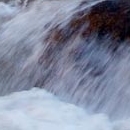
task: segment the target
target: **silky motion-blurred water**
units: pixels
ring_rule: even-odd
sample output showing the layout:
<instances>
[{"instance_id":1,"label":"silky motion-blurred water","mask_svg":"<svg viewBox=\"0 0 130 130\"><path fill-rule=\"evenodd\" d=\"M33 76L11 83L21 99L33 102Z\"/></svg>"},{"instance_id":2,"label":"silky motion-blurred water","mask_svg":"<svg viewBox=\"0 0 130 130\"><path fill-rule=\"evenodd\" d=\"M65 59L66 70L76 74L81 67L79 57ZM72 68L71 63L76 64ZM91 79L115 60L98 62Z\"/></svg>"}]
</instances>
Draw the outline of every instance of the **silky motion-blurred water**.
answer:
<instances>
[{"instance_id":1,"label":"silky motion-blurred water","mask_svg":"<svg viewBox=\"0 0 130 130\"><path fill-rule=\"evenodd\" d=\"M129 71L130 67L130 50L127 41L121 45L116 53L114 53L106 46L111 43L109 36L101 40L97 40L94 35L88 40L83 40L80 36L80 32L77 33L75 37L68 38L66 42L55 46L55 41L49 42L45 39L48 35L51 36L50 32L58 26L62 28L66 27L67 23L72 19L74 14L76 13L81 0L71 0L73 1L65 0L48 0L28 1L13 1L5 3L1 2L0 5L0 96L7 95L12 92L16 92L16 98L18 98L19 105L12 108L14 98L10 96L2 97L0 99L0 103L7 103L9 108L0 106L1 111L4 111L5 115L10 115L10 117L7 117L0 113L0 118L5 117L5 120L12 118L8 111L13 110L20 112L16 118L22 117L26 120L30 119L34 113L36 117L41 118L40 115L40 111L42 114L42 107L55 107L45 103L50 103L50 99L45 98L43 106L39 106L42 101L40 96L45 94L44 89L54 94L62 100L66 102L74 104L85 109L85 111L93 113L105 113L113 119L118 119L118 123L111 122L102 115L93 115L84 120L77 129L86 129L85 121L90 122L92 121L96 123L90 125L88 129L95 130L97 126L102 126L101 130L115 129L120 130L130 129L129 123L130 109L130 102L129 104L130 96L130 75ZM6 120L4 126L2 122L0 124L0 128L6 130L10 129L13 130L18 129L18 125L20 130L24 130L28 129L33 130L33 126L20 127L21 125L16 123L14 119L14 125L6 127ZM94 0L93 1L89 0L87 7L82 6L80 10L86 8L91 9L89 8L100 1ZM38 125L34 126L39 130L44 129L43 125L39 124L45 119L41 119L41 122L29 120L31 123L34 122ZM26 90L25 100L29 101L25 103L20 97L25 93L19 91ZM21 114L26 114L27 109L27 114L31 109L31 114L27 117ZM66 123L65 130L71 129L72 127L67 127L68 123ZM26 110L22 110L18 106L22 108L22 103L23 103ZM27 104L32 101L31 107L29 109ZM34 87L38 87L43 89L38 89L29 90ZM37 100L36 105L34 105L33 100L34 98ZM3 100L6 98L10 98L10 101ZM76 113L74 113L75 119L78 118ZM47 129L54 128L50 126L45 128ZM30 95L37 93L35 97ZM39 113L35 114L35 108ZM69 107L65 111L70 111ZM69 119L71 117L63 117L64 118ZM62 116L64 111L60 112ZM76 111L80 113L80 109ZM60 119L61 118L55 119L56 121ZM51 48L48 52L48 48ZM99 118L100 122L97 122ZM119 119L125 119L124 121ZM61 129L61 126L57 128ZM51 108L49 112L51 113Z\"/></svg>"}]
</instances>

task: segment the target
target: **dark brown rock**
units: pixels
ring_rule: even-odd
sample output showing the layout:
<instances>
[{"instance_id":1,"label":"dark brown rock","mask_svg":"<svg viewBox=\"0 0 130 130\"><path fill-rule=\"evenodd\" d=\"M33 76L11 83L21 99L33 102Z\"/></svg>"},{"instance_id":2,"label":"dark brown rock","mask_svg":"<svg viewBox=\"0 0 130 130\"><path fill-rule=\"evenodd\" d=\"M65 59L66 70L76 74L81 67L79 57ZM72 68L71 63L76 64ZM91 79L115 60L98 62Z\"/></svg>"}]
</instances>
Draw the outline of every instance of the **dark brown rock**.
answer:
<instances>
[{"instance_id":1,"label":"dark brown rock","mask_svg":"<svg viewBox=\"0 0 130 130\"><path fill-rule=\"evenodd\" d=\"M107 0L99 3L91 7L90 11L88 11L88 8L82 10L80 9L73 15L71 20L63 27L61 29L59 25L51 30L50 29L49 37L47 37L47 39L51 39L51 42L58 43L63 43L65 42L72 37L77 36L75 35L79 34L84 38L89 37L91 34L96 33L98 34L98 38L101 38L105 36L106 35L110 35L113 39L118 40L124 40L129 38L130 36L130 6L128 2L127 4L127 0L125 1L118 0L118 1ZM87 2L84 1L82 4L87 6Z\"/></svg>"},{"instance_id":2,"label":"dark brown rock","mask_svg":"<svg viewBox=\"0 0 130 130\"><path fill-rule=\"evenodd\" d=\"M97 32L99 37L101 37L107 34L111 35L114 39L124 40L130 37L130 8L129 4L126 3L128 2L121 2L123 1L118 2L112 1L104 1L102 2L101 2L92 7L92 8L89 14L88 13L89 24L90 22L89 29L88 27L89 32Z\"/></svg>"}]
</instances>

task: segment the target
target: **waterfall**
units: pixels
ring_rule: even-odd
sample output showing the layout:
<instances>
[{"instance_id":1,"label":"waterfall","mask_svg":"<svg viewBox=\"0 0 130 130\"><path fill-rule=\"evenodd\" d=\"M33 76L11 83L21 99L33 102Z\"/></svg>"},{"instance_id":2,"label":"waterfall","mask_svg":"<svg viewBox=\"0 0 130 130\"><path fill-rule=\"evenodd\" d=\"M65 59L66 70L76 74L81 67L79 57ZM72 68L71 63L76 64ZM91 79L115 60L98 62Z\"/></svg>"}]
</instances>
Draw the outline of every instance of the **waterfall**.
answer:
<instances>
[{"instance_id":1,"label":"waterfall","mask_svg":"<svg viewBox=\"0 0 130 130\"><path fill-rule=\"evenodd\" d=\"M92 33L88 38L84 37L85 31L89 26L89 22L84 16L89 14L92 7L103 0L93 0L88 1L76 0L69 1L69 0L41 0L30 3L27 2L25 7L14 2L8 4L0 3L0 10L5 10L3 14L0 11L0 96L14 92L24 90L28 90L34 87L42 88L56 95L66 102L72 103L84 108L92 112L97 113L101 112L106 113L113 118L126 118L130 116L130 106L129 102L130 98L130 72L129 74L130 66L130 51L129 40L121 41L119 43L119 47L115 48L116 43L109 35L105 35L103 38L99 39L96 33ZM79 19L82 25L78 25Z\"/></svg>"}]
</instances>

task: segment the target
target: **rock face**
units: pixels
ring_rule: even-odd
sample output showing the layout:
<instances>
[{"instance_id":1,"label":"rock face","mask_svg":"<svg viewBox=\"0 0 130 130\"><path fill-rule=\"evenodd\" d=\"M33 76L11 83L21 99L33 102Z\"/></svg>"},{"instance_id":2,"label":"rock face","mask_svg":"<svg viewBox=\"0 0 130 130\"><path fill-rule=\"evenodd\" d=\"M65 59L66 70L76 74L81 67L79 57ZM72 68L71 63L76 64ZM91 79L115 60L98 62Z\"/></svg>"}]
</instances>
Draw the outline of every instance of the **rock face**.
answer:
<instances>
[{"instance_id":1,"label":"rock face","mask_svg":"<svg viewBox=\"0 0 130 130\"><path fill-rule=\"evenodd\" d=\"M89 22L90 22L89 29L90 32L97 32L99 37L101 37L107 34L110 34L114 39L125 40L125 39L130 37L130 7L128 3L123 1L116 2L118 1L103 1L103 2L96 4L98 5L93 6L88 16Z\"/></svg>"},{"instance_id":2,"label":"rock face","mask_svg":"<svg viewBox=\"0 0 130 130\"><path fill-rule=\"evenodd\" d=\"M79 34L84 38L86 38L90 36L91 34L96 33L98 36L98 38L101 38L107 35L111 36L112 38L113 39L117 41L122 41L128 39L129 39L130 35L130 7L128 2L119 0L117 1L108 0L106 1L100 2L89 9L87 7L83 9L80 9L80 6L82 7L84 4L84 8L88 3L84 1L77 9L78 11L74 14L73 14L72 18L65 27L60 28L60 25L57 26L51 30L50 29L49 37L48 35L47 39L50 39L51 36L51 42L59 43L63 43L64 42L73 36L77 34Z\"/></svg>"},{"instance_id":3,"label":"rock face","mask_svg":"<svg viewBox=\"0 0 130 130\"><path fill-rule=\"evenodd\" d=\"M106 36L108 36L114 41L109 43L111 45L106 45L108 49L109 48L114 52L117 50L120 45L121 41L128 40L130 37L130 8L129 3L126 2L128 1L120 1L122 0L115 1L111 0L108 0L97 3L94 6L88 7L88 2L84 1L75 9L75 13L71 16L71 20L68 22L63 26L59 24L58 24L49 30L48 34L46 37L45 41L50 44L51 44L46 50L46 56L44 53L41 57L42 60L39 60L41 64L43 61L43 59L48 59L49 63L51 62L53 58L54 52L61 51L64 46L65 45L69 43L67 42L71 39L75 39L78 35L79 36L84 40L89 39L89 37L93 36L97 38L97 39L101 39L105 37ZM53 50L57 50L58 51L53 51Z\"/></svg>"}]
</instances>

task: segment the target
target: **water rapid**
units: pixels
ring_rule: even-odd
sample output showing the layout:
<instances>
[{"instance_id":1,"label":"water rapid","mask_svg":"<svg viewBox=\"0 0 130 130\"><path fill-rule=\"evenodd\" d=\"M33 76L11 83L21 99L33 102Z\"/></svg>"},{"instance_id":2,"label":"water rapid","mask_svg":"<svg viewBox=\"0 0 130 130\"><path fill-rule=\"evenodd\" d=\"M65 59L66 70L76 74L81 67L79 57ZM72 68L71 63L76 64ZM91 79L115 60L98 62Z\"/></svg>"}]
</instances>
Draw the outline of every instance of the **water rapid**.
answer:
<instances>
[{"instance_id":1,"label":"water rapid","mask_svg":"<svg viewBox=\"0 0 130 130\"><path fill-rule=\"evenodd\" d=\"M93 33L89 38L83 38L81 35L84 29L88 28L90 22L86 22L81 28L73 21L79 19L80 15L84 16L83 12L89 14L91 7L104 0L89 0L84 5L82 0L48 0L28 1L13 1L5 3L0 2L0 96L1 94L0 103L0 118L4 118L6 123L3 125L0 121L0 128L3 130L18 130L17 123L13 126L5 127L13 115L10 115L10 109L19 113L14 118L24 117L22 118L30 121L26 124L35 122L37 125L34 127L40 130L44 128L48 130L53 128L53 125L47 126L41 123L47 120L39 116L43 113L48 114L48 118L54 115L53 107L58 114L58 104L56 107L57 102L63 102L63 109L65 106L65 110L61 112L61 116L56 119L48 120L54 122L61 119L73 119L65 123L65 130L80 129L84 129L93 130L97 129L97 126L101 126L100 130L112 130L110 129L119 130L130 129L129 123L130 111L130 106L129 102L130 98L130 72L129 74L130 66L130 50L129 41L122 41L116 52L113 46L113 42L110 36L106 36L101 39L97 39L97 34ZM51 104L49 97L42 98L42 93L46 95L45 90L58 97L60 101L54 100L51 106L46 104L47 102ZM33 126L26 126L24 127L19 127L19 130L33 130ZM67 123L73 124L72 120L79 122L80 125L72 126L67 127ZM74 110L74 115L66 117L65 115L62 115L66 111L73 114L73 108ZM16 96L17 100L16 107L12 106ZM14 97L7 95L13 92L17 92ZM32 116L39 119L37 121L33 121L30 119ZM44 107L52 107L51 109L43 111ZM16 110L25 111L24 116ZM107 118L119 120L116 122L112 122ZM25 103L23 97L25 89L25 99L29 101ZM61 129L61 125L59 128L56 124L55 129ZM82 111L80 116L75 113ZM73 106L70 112L71 104L77 105ZM33 102L34 97L38 101ZM29 109L28 107L30 102L32 103ZM27 123L21 120L23 124ZM66 107L69 103L70 107ZM23 109L19 109L19 107L23 107ZM26 116L26 112L30 114ZM81 118L81 121L76 118ZM92 114L88 116L87 113ZM92 125L90 121L94 122ZM38 95L35 97L32 95ZM35 108L37 112L35 114Z\"/></svg>"}]
</instances>

